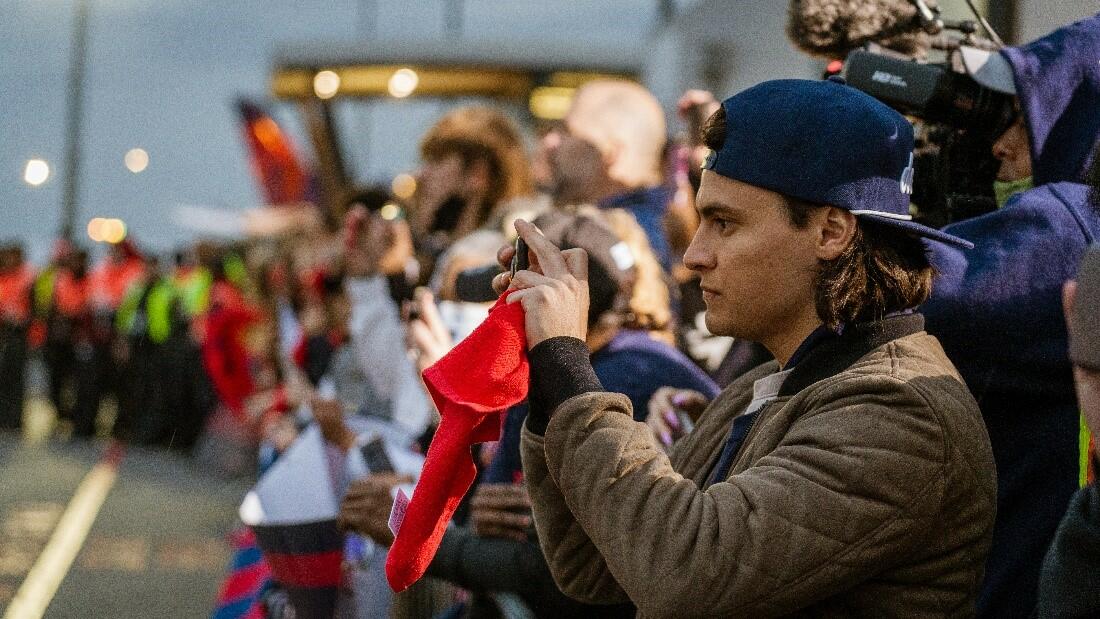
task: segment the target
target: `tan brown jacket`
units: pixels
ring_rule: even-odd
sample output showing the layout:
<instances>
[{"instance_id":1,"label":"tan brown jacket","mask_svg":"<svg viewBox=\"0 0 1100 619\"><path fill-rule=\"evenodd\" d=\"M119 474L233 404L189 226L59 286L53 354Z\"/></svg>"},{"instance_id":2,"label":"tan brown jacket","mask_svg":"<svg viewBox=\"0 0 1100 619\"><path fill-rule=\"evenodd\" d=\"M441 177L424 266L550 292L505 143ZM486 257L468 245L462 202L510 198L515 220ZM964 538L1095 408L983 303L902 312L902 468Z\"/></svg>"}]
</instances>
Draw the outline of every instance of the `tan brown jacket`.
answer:
<instances>
[{"instance_id":1,"label":"tan brown jacket","mask_svg":"<svg viewBox=\"0 0 1100 619\"><path fill-rule=\"evenodd\" d=\"M722 449L733 420L752 399L752 382L777 370L774 361L735 381L705 410L694 432L678 443L670 459L654 445L644 424L633 422L627 397L601 391L572 397L556 409L543 437L525 429L521 448L540 540L557 584L570 596L592 603L633 602L643 617L733 616L748 617L785 615L903 617L972 616L994 521L996 492L994 464L979 408L935 338L923 332L923 318L913 314L876 333L853 334L814 349L786 380L778 399L763 407L734 461L728 480L701 490Z\"/></svg>"}]
</instances>

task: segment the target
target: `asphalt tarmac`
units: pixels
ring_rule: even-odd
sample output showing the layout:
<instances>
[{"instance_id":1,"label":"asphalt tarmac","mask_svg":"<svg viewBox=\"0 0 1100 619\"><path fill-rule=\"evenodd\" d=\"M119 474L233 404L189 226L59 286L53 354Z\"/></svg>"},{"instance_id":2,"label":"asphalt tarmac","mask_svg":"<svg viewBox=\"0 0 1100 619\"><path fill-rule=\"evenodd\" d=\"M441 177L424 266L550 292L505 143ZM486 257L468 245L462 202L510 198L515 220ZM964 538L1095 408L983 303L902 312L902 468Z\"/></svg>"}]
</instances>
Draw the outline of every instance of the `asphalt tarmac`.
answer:
<instances>
[{"instance_id":1,"label":"asphalt tarmac","mask_svg":"<svg viewBox=\"0 0 1100 619\"><path fill-rule=\"evenodd\" d=\"M187 457L163 450L123 447L103 438L90 441L47 439L0 432L0 582L0 608L5 608L3 617L197 618L210 616L230 555L225 535L236 525L236 509L252 481L245 479L230 480L206 470Z\"/></svg>"}]
</instances>

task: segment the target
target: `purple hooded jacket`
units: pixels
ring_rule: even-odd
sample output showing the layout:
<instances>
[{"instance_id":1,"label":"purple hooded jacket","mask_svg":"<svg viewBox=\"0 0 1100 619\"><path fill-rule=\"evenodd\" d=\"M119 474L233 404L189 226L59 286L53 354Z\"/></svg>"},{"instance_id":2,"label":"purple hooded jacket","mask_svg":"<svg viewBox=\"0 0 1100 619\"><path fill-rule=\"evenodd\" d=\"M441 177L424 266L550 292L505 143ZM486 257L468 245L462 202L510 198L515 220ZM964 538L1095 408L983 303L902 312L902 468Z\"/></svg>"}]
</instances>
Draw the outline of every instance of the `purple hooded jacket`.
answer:
<instances>
[{"instance_id":1,"label":"purple hooded jacket","mask_svg":"<svg viewBox=\"0 0 1100 619\"><path fill-rule=\"evenodd\" d=\"M978 601L979 617L1028 617L1035 607L1038 578L1044 555L1078 483L1081 458L1079 411L1075 400L1061 300L1062 283L1073 277L1087 246L1100 240L1100 207L1091 203L1089 188L1082 183L1100 134L1100 14L1058 30L1035 42L1001 51L1011 65L1030 140L1035 189L1015 195L1001 210L948 226L945 231L976 243L975 250L959 250L935 243L931 260L939 272L930 301L922 307L929 332L938 337L980 404L989 433L998 470L998 512L983 590Z\"/></svg>"}]
</instances>

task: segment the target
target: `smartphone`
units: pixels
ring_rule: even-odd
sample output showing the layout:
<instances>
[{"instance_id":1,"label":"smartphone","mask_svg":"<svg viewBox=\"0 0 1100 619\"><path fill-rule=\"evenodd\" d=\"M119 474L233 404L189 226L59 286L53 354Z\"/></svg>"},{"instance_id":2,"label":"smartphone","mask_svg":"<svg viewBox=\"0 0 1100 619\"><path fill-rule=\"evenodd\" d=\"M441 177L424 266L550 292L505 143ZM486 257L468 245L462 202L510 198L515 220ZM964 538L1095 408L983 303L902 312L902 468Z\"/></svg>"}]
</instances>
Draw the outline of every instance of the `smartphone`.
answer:
<instances>
[{"instance_id":1,"label":"smartphone","mask_svg":"<svg viewBox=\"0 0 1100 619\"><path fill-rule=\"evenodd\" d=\"M383 439L378 436L365 443L359 449L367 468L370 473L381 473L394 472L394 467L386 451Z\"/></svg>"},{"instance_id":2,"label":"smartphone","mask_svg":"<svg viewBox=\"0 0 1100 619\"><path fill-rule=\"evenodd\" d=\"M407 322L411 322L415 320L419 320L422 316L420 304L414 299L410 299L403 302L403 307L405 319Z\"/></svg>"},{"instance_id":3,"label":"smartphone","mask_svg":"<svg viewBox=\"0 0 1100 619\"><path fill-rule=\"evenodd\" d=\"M529 252L527 244L522 237L517 237L515 244L515 251L510 267L511 275L514 276L517 271L529 269Z\"/></svg>"},{"instance_id":4,"label":"smartphone","mask_svg":"<svg viewBox=\"0 0 1100 619\"><path fill-rule=\"evenodd\" d=\"M1086 252L1077 276L1077 291L1070 321L1071 338L1070 357L1074 364L1092 370L1100 370L1100 245L1094 245Z\"/></svg>"}]
</instances>

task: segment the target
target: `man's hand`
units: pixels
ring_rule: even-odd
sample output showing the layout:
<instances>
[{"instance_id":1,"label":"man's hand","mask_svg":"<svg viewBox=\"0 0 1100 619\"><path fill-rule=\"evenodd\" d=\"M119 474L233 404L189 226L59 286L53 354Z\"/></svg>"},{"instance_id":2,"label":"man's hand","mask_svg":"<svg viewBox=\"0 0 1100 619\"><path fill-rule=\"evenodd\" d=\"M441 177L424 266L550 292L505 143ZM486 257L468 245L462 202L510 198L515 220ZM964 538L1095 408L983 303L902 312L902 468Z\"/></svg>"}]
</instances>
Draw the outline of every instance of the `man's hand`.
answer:
<instances>
[{"instance_id":1,"label":"man's hand","mask_svg":"<svg viewBox=\"0 0 1100 619\"><path fill-rule=\"evenodd\" d=\"M407 475L400 475L392 473L371 474L352 483L341 505L337 520L338 527L342 530L350 530L370 538L378 544L388 547L392 545L394 537L388 526L388 522L393 503L392 489L400 485L413 482L413 478Z\"/></svg>"},{"instance_id":2,"label":"man's hand","mask_svg":"<svg viewBox=\"0 0 1100 619\"><path fill-rule=\"evenodd\" d=\"M280 415L279 417L268 422L262 429L262 434L266 440L272 444L277 452L281 453L290 447L298 435L298 430L291 415Z\"/></svg>"},{"instance_id":3,"label":"man's hand","mask_svg":"<svg viewBox=\"0 0 1100 619\"><path fill-rule=\"evenodd\" d=\"M354 446L356 438L354 433L347 427L343 417L343 406L338 400L328 400L315 397L311 400L311 408L314 418L317 422L323 436L326 441L345 450L349 449Z\"/></svg>"},{"instance_id":4,"label":"man's hand","mask_svg":"<svg viewBox=\"0 0 1100 619\"><path fill-rule=\"evenodd\" d=\"M646 423L658 444L668 451L675 442L687 434L688 430L685 426L684 416L694 422L710 402L703 393L692 390L663 387L655 392L649 401Z\"/></svg>"},{"instance_id":5,"label":"man's hand","mask_svg":"<svg viewBox=\"0 0 1100 619\"><path fill-rule=\"evenodd\" d=\"M532 223L516 219L516 229L527 244L532 255L530 269L517 272L514 277L498 276L493 283L508 281L509 290L508 303L522 303L525 313L526 338L529 349L550 338L562 336L573 337L584 340L587 334L588 292L588 255L583 249L558 250ZM499 252L498 259L506 253ZM509 259L514 250L507 253Z\"/></svg>"},{"instance_id":6,"label":"man's hand","mask_svg":"<svg viewBox=\"0 0 1100 619\"><path fill-rule=\"evenodd\" d=\"M357 206L348 211L344 221L345 259L348 277L364 277L380 273L390 275L402 272L413 251L411 236L407 222L401 219L387 221L376 213L371 213L361 206Z\"/></svg>"},{"instance_id":7,"label":"man's hand","mask_svg":"<svg viewBox=\"0 0 1100 619\"><path fill-rule=\"evenodd\" d=\"M1087 424L1094 436L1100 436L1100 371L1086 369L1078 366L1073 366L1074 375L1079 404ZM1076 282L1070 281L1065 284L1063 291L1064 307L1068 328L1072 328L1072 322L1070 318L1076 298ZM1068 335L1073 338L1072 331Z\"/></svg>"},{"instance_id":8,"label":"man's hand","mask_svg":"<svg viewBox=\"0 0 1100 619\"><path fill-rule=\"evenodd\" d=\"M454 343L448 330L439 315L432 293L427 288L419 288L415 291L413 301L416 305L416 317L409 320L408 325L408 346L416 352L416 362L418 371L422 373L427 368L434 364L454 347Z\"/></svg>"},{"instance_id":9,"label":"man's hand","mask_svg":"<svg viewBox=\"0 0 1100 619\"><path fill-rule=\"evenodd\" d=\"M471 520L474 533L482 537L493 537L524 541L528 540L528 531L533 522L531 512L531 502L525 485L504 483L504 484L480 484L471 500Z\"/></svg>"},{"instance_id":10,"label":"man's hand","mask_svg":"<svg viewBox=\"0 0 1100 619\"><path fill-rule=\"evenodd\" d=\"M679 117L686 122L688 133L689 145L695 147L703 145L701 131L706 120L722 106L711 91L697 89L689 89L683 93L677 104L677 112Z\"/></svg>"},{"instance_id":11,"label":"man's hand","mask_svg":"<svg viewBox=\"0 0 1100 619\"><path fill-rule=\"evenodd\" d=\"M689 89L683 93L677 103L677 112L679 116L690 124L700 124L716 111L721 105L712 92L700 89Z\"/></svg>"}]
</instances>

